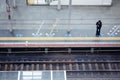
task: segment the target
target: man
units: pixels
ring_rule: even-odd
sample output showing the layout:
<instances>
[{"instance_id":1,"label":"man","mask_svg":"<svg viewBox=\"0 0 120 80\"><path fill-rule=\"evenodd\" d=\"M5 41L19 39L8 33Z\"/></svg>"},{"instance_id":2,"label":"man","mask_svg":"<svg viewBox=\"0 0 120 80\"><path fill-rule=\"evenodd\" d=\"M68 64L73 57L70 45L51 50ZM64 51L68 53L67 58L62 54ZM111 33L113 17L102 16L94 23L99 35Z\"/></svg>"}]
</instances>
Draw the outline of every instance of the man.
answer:
<instances>
[{"instance_id":1,"label":"man","mask_svg":"<svg viewBox=\"0 0 120 80\"><path fill-rule=\"evenodd\" d=\"M7 5L6 10L8 14L8 20L11 20L10 10L10 6L9 8Z\"/></svg>"},{"instance_id":2,"label":"man","mask_svg":"<svg viewBox=\"0 0 120 80\"><path fill-rule=\"evenodd\" d=\"M96 36L100 36L100 30L101 32L102 23L100 19L97 23L96 21L97 30L96 28Z\"/></svg>"}]
</instances>

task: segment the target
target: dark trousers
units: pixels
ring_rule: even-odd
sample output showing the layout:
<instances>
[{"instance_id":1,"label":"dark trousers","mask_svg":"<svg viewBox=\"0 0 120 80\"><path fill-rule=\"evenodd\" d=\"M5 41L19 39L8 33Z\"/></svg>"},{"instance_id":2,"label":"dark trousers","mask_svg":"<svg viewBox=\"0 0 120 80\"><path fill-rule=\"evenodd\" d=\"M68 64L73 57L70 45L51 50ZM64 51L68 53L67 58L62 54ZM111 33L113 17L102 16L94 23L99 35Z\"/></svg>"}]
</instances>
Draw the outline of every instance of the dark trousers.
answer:
<instances>
[{"instance_id":1,"label":"dark trousers","mask_svg":"<svg viewBox=\"0 0 120 80\"><path fill-rule=\"evenodd\" d=\"M8 18L8 20L11 20L11 15L9 13Z\"/></svg>"},{"instance_id":2,"label":"dark trousers","mask_svg":"<svg viewBox=\"0 0 120 80\"><path fill-rule=\"evenodd\" d=\"M102 29L98 28L96 30L96 36L100 36L100 30Z\"/></svg>"}]
</instances>

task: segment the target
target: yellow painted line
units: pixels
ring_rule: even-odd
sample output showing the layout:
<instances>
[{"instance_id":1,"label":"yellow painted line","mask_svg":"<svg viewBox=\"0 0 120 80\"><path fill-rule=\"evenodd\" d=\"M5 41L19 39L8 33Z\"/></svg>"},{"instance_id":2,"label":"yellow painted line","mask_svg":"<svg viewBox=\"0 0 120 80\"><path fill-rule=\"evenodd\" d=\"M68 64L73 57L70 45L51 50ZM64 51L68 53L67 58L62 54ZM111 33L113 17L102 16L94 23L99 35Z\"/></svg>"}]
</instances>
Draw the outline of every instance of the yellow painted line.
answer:
<instances>
[{"instance_id":1,"label":"yellow painted line","mask_svg":"<svg viewBox=\"0 0 120 80\"><path fill-rule=\"evenodd\" d=\"M0 40L44 40L42 41L46 40L49 41L50 40L54 40L52 41L57 40L115 40L120 41L120 37L0 37Z\"/></svg>"},{"instance_id":2,"label":"yellow painted line","mask_svg":"<svg viewBox=\"0 0 120 80\"><path fill-rule=\"evenodd\" d=\"M50 34L53 33L53 32L57 25L58 21L57 18L55 22L56 23L54 23L50 32Z\"/></svg>"}]
</instances>

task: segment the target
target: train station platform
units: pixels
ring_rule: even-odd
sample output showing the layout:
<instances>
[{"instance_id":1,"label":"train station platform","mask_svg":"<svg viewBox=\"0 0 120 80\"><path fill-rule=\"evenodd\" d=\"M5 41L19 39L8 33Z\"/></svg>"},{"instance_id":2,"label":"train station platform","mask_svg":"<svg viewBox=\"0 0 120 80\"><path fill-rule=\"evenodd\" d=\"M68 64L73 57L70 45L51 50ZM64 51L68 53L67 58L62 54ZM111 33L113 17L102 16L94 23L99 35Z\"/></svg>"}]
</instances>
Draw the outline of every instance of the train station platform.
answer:
<instances>
[{"instance_id":1,"label":"train station platform","mask_svg":"<svg viewBox=\"0 0 120 80\"><path fill-rule=\"evenodd\" d=\"M114 0L112 5L110 6L71 6L71 10L68 6L61 6L61 10L57 10L57 6L31 6L27 5L26 0L17 0L16 3L17 7L16 9L12 8L14 2L10 1L11 13L11 20L8 20L8 15L5 10L5 4L4 0L2 0L1 8L0 13L0 47L120 47L120 1L118 0ZM95 37L96 31L96 23L98 20L102 20L103 25L101 29L101 33L100 37ZM27 0L31 3L32 3L33 0ZM70 32L70 34L67 34L68 29Z\"/></svg>"}]
</instances>

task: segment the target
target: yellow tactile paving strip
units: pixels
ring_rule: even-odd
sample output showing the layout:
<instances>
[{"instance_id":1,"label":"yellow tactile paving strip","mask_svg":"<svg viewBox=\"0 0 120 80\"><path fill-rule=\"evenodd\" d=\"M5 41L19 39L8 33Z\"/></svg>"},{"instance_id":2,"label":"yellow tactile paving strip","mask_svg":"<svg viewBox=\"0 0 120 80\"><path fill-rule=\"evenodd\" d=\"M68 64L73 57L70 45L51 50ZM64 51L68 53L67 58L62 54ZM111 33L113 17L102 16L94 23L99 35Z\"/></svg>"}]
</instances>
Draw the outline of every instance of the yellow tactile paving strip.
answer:
<instances>
[{"instance_id":1,"label":"yellow tactile paving strip","mask_svg":"<svg viewBox=\"0 0 120 80\"><path fill-rule=\"evenodd\" d=\"M62 40L62 41L65 40L69 40L71 41L74 40L72 41L77 40L110 40L108 41L113 40L115 40L120 41L120 37L0 37L1 42L3 40L38 40L45 41L49 41Z\"/></svg>"}]
</instances>

